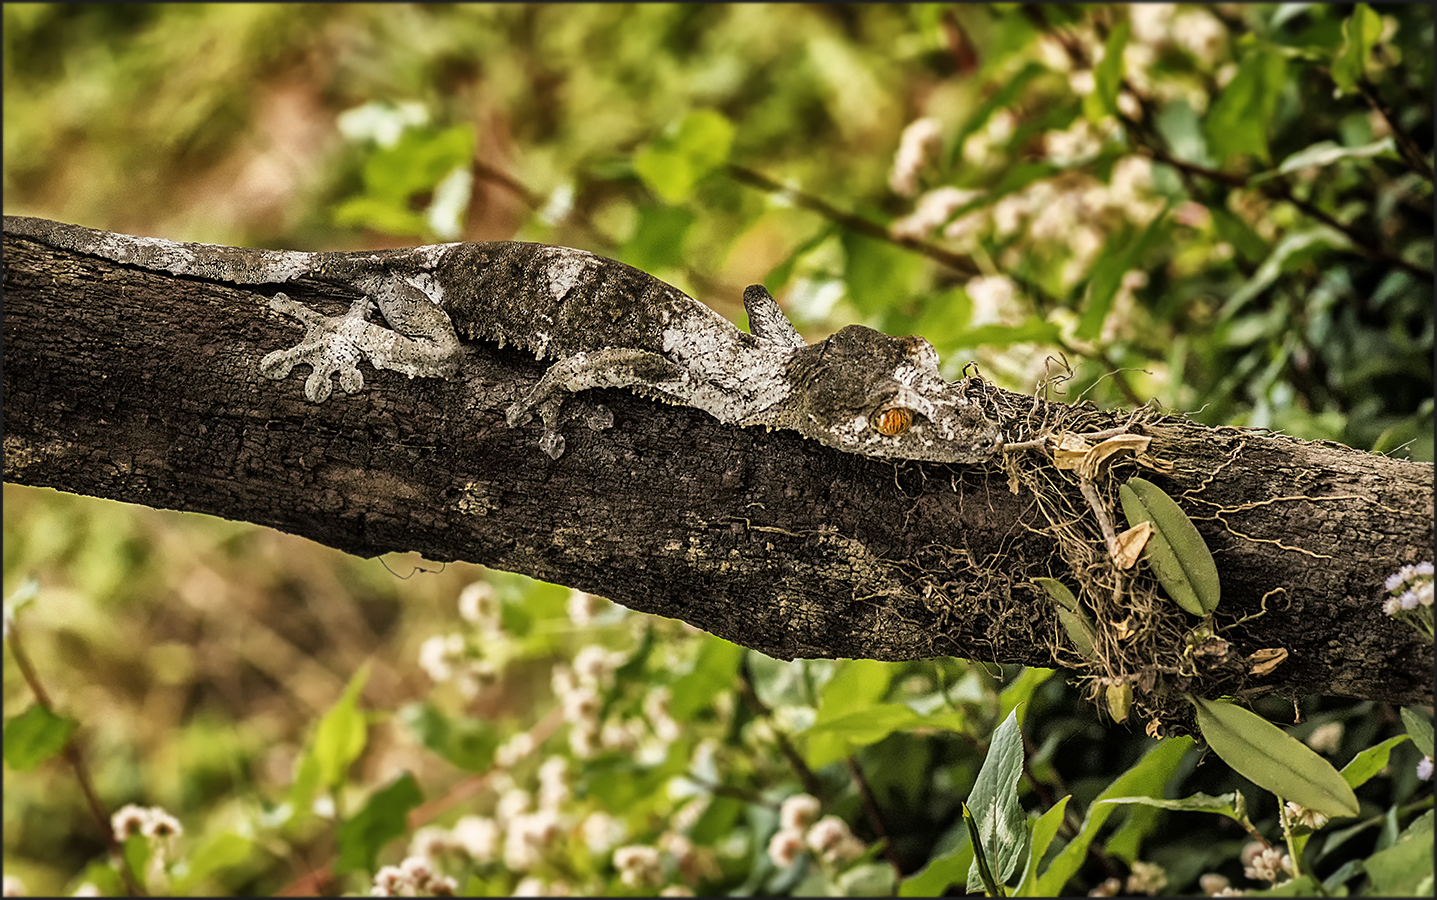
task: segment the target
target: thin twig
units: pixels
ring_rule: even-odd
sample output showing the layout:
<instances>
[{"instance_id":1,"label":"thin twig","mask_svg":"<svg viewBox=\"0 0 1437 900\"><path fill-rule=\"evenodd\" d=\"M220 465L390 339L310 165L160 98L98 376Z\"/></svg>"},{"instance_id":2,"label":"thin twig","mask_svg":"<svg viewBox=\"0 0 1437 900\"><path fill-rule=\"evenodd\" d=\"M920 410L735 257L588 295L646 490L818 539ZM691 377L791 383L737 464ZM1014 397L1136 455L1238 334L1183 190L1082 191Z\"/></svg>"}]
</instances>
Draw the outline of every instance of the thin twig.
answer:
<instances>
[{"instance_id":1,"label":"thin twig","mask_svg":"<svg viewBox=\"0 0 1437 900\"><path fill-rule=\"evenodd\" d=\"M735 180L787 197L796 205L814 212L856 233L893 244L929 257L962 275L977 276L983 273L972 258L917 239L895 236L884 226L858 215L844 211L815 196L776 181L763 174L736 164L729 164L726 169Z\"/></svg>"},{"instance_id":2,"label":"thin twig","mask_svg":"<svg viewBox=\"0 0 1437 900\"><path fill-rule=\"evenodd\" d=\"M133 896L143 896L147 893L134 879L125 860L122 847L114 834L110 819L96 793L82 754L79 749L76 736L72 734L62 751L63 756L74 771L85 800L103 836L112 860L122 879L129 894ZM54 708L21 642L18 622L11 620L8 639L16 665L40 706L54 714Z\"/></svg>"},{"instance_id":3,"label":"thin twig","mask_svg":"<svg viewBox=\"0 0 1437 900\"><path fill-rule=\"evenodd\" d=\"M1434 182L1434 172L1432 164L1421 152L1412 137L1401 128L1395 117L1377 93L1375 86L1364 76L1359 79L1357 85L1362 95L1387 123L1402 154L1412 168L1430 183Z\"/></svg>"},{"instance_id":4,"label":"thin twig","mask_svg":"<svg viewBox=\"0 0 1437 900\"><path fill-rule=\"evenodd\" d=\"M884 843L884 855L901 879L903 872L902 861L887 831L881 812L867 780L857 760L856 755L850 754L846 759L847 766L857 786L861 802L870 825L874 830L876 838Z\"/></svg>"}]
</instances>

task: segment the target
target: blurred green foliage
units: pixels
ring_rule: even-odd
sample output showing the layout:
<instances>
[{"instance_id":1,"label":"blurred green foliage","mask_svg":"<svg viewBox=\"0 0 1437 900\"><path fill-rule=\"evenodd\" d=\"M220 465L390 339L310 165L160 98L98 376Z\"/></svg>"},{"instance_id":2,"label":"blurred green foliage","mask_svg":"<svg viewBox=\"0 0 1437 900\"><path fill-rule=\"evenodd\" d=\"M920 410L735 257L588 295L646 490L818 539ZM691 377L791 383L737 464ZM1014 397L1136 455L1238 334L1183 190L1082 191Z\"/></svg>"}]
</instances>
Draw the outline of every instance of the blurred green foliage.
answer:
<instances>
[{"instance_id":1,"label":"blurred green foliage","mask_svg":"<svg viewBox=\"0 0 1437 900\"><path fill-rule=\"evenodd\" d=\"M1209 423L1257 426L1432 460L1432 11L1427 5L410 5L4 5L4 211L177 239L296 248L362 249L441 239L526 239L583 247L642 267L741 321L741 287L764 282L811 338L853 321L930 338L953 375L970 360L1005 387L1124 406L1153 400ZM1016 707L1028 745L1018 800L1054 842L1023 878L1029 889L1084 891L1159 863L1169 892L1195 892L1204 872L1252 888L1239 853L1251 836L1230 817L1093 802L1103 796L1244 792L1255 829L1280 846L1284 834L1273 798L1186 748L1105 725L1062 678L957 660L777 662L668 621L652 621L550 585L458 564L401 581L381 566L247 525L6 486L3 589L42 586L16 626L60 715L73 720L101 802L165 807L186 829L164 853L131 837L132 878L154 891L266 894L286 888L362 891L424 839L467 894L551 889L632 895L670 886L739 893L937 891L965 881L973 857L961 816L996 727ZM1359 794L1363 812L1305 838L1305 868L1332 891L1423 887L1408 858L1431 843L1431 798L1406 741ZM56 760L5 776L4 867L36 893L123 887L72 772ZM1387 706L1307 698L1295 733L1340 765L1404 730ZM771 844L784 830L782 800L809 791L853 833L777 866ZM4 704L25 735L49 733L7 649ZM1292 708L1274 699L1258 711L1289 722ZM493 615L462 606L493 594ZM740 169L785 186L766 191Z\"/></svg>"}]
</instances>

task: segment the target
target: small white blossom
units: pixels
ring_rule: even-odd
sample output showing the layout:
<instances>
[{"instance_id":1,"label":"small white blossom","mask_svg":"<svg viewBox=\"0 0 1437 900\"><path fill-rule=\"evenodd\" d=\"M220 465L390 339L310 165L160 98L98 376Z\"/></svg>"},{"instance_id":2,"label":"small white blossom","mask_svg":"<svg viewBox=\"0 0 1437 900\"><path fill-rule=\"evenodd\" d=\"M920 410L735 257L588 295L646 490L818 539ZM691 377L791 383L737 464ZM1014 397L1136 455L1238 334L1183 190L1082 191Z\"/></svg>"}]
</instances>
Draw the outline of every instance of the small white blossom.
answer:
<instances>
[{"instance_id":1,"label":"small white blossom","mask_svg":"<svg viewBox=\"0 0 1437 900\"><path fill-rule=\"evenodd\" d=\"M580 685L597 689L612 685L614 671L622 661L622 654L609 652L599 645L589 645L579 651L574 658L572 668Z\"/></svg>"},{"instance_id":2,"label":"small white blossom","mask_svg":"<svg viewBox=\"0 0 1437 900\"><path fill-rule=\"evenodd\" d=\"M1433 774L1433 758L1429 756L1425 756L1417 763L1416 772L1419 779L1425 781L1431 779Z\"/></svg>"},{"instance_id":3,"label":"small white blossom","mask_svg":"<svg viewBox=\"0 0 1437 900\"><path fill-rule=\"evenodd\" d=\"M564 719L572 724L597 725L598 717L602 704L602 699L594 688L585 686L576 688L561 697Z\"/></svg>"},{"instance_id":4,"label":"small white blossom","mask_svg":"<svg viewBox=\"0 0 1437 900\"><path fill-rule=\"evenodd\" d=\"M1285 804L1285 811L1289 821L1302 825L1314 831L1320 829L1329 821L1330 817L1318 811L1310 809L1288 800Z\"/></svg>"},{"instance_id":5,"label":"small white blossom","mask_svg":"<svg viewBox=\"0 0 1437 900\"><path fill-rule=\"evenodd\" d=\"M804 836L801 830L785 827L776 832L770 840L767 850L769 858L777 868L784 869L793 865L804 850Z\"/></svg>"},{"instance_id":6,"label":"small white blossom","mask_svg":"<svg viewBox=\"0 0 1437 900\"><path fill-rule=\"evenodd\" d=\"M821 809L820 803L818 799L808 794L796 794L784 799L780 809L780 822L781 828L801 831L807 828L817 820Z\"/></svg>"},{"instance_id":7,"label":"small white blossom","mask_svg":"<svg viewBox=\"0 0 1437 900\"><path fill-rule=\"evenodd\" d=\"M484 631L500 631L501 603L492 585L485 581L477 581L465 587L461 592L458 599L459 613L464 620Z\"/></svg>"},{"instance_id":8,"label":"small white blossom","mask_svg":"<svg viewBox=\"0 0 1437 900\"><path fill-rule=\"evenodd\" d=\"M72 892L71 897L98 897L103 896L98 887L93 882L87 881L80 885ZM8 892L5 896L11 896Z\"/></svg>"},{"instance_id":9,"label":"small white blossom","mask_svg":"<svg viewBox=\"0 0 1437 900\"><path fill-rule=\"evenodd\" d=\"M656 847L645 845L628 845L615 850L613 857L613 864L619 871L621 880L625 886L632 888L650 887L655 886L662 880L659 852Z\"/></svg>"},{"instance_id":10,"label":"small white blossom","mask_svg":"<svg viewBox=\"0 0 1437 900\"><path fill-rule=\"evenodd\" d=\"M1126 889L1129 894L1145 894L1149 896L1157 896L1167 885L1168 879L1165 871L1162 866L1142 861L1134 861L1129 875L1126 882Z\"/></svg>"},{"instance_id":11,"label":"small white blossom","mask_svg":"<svg viewBox=\"0 0 1437 900\"><path fill-rule=\"evenodd\" d=\"M1306 740L1307 745L1315 751L1330 755L1337 752L1340 747L1346 729L1342 722L1328 722L1316 727Z\"/></svg>"},{"instance_id":12,"label":"small white blossom","mask_svg":"<svg viewBox=\"0 0 1437 900\"><path fill-rule=\"evenodd\" d=\"M571 589L567 604L567 611L572 623L582 626L592 623L599 609L601 598L575 589Z\"/></svg>"},{"instance_id":13,"label":"small white blossom","mask_svg":"<svg viewBox=\"0 0 1437 900\"><path fill-rule=\"evenodd\" d=\"M595 811L586 816L579 827L586 846L596 855L601 855L613 849L627 836L627 830L623 822L601 811Z\"/></svg>"},{"instance_id":14,"label":"small white blossom","mask_svg":"<svg viewBox=\"0 0 1437 900\"><path fill-rule=\"evenodd\" d=\"M504 842L503 857L505 866L514 872L522 872L534 867L540 862L545 852L561 832L561 823L557 815L547 809L518 815L509 823Z\"/></svg>"},{"instance_id":15,"label":"small white blossom","mask_svg":"<svg viewBox=\"0 0 1437 900\"><path fill-rule=\"evenodd\" d=\"M509 768L533 752L535 745L533 737L526 731L522 731L515 734L495 751L494 763L501 768Z\"/></svg>"},{"instance_id":16,"label":"small white blossom","mask_svg":"<svg viewBox=\"0 0 1437 900\"><path fill-rule=\"evenodd\" d=\"M570 727L569 738L570 750L576 758L585 760L594 758L602 748L599 741L599 730L596 722L576 722Z\"/></svg>"},{"instance_id":17,"label":"small white blossom","mask_svg":"<svg viewBox=\"0 0 1437 900\"><path fill-rule=\"evenodd\" d=\"M397 866L387 865L379 869L375 874L371 891L371 895L375 896L386 897L413 895L412 886L406 873Z\"/></svg>"},{"instance_id":18,"label":"small white blossom","mask_svg":"<svg viewBox=\"0 0 1437 900\"><path fill-rule=\"evenodd\" d=\"M508 827L513 819L530 809L532 801L532 796L528 791L516 787L505 792L498 800L495 811L495 819Z\"/></svg>"},{"instance_id":19,"label":"small white blossom","mask_svg":"<svg viewBox=\"0 0 1437 900\"><path fill-rule=\"evenodd\" d=\"M901 135L899 145L889 177L889 185L893 191L901 196L912 196L917 193L919 176L922 169L938 152L941 146L940 122L932 118L920 118L907 125Z\"/></svg>"},{"instance_id":20,"label":"small white blossom","mask_svg":"<svg viewBox=\"0 0 1437 900\"><path fill-rule=\"evenodd\" d=\"M845 821L833 814L821 819L807 831L806 840L808 847L829 863L845 863L861 855L864 849L862 843L853 836Z\"/></svg>"},{"instance_id":21,"label":"small white blossom","mask_svg":"<svg viewBox=\"0 0 1437 900\"><path fill-rule=\"evenodd\" d=\"M132 804L128 804L112 814L111 821L112 828L116 841L121 842L132 836L141 834L148 819L148 812L146 808Z\"/></svg>"},{"instance_id":22,"label":"small white blossom","mask_svg":"<svg viewBox=\"0 0 1437 900\"><path fill-rule=\"evenodd\" d=\"M1093 897L1113 897L1118 895L1121 891L1123 887L1123 880L1115 877L1110 877L1089 891L1088 896Z\"/></svg>"},{"instance_id":23,"label":"small white blossom","mask_svg":"<svg viewBox=\"0 0 1437 900\"><path fill-rule=\"evenodd\" d=\"M3 897L22 897L27 896L27 891L22 879L8 874L3 876Z\"/></svg>"},{"instance_id":24,"label":"small white blossom","mask_svg":"<svg viewBox=\"0 0 1437 900\"><path fill-rule=\"evenodd\" d=\"M452 834L448 829L434 826L424 826L415 831L409 842L408 854L410 858L421 857L436 860L455 845Z\"/></svg>"},{"instance_id":25,"label":"small white blossom","mask_svg":"<svg viewBox=\"0 0 1437 900\"><path fill-rule=\"evenodd\" d=\"M419 652L419 664L436 684L449 681L454 676L454 665L463 659L465 648L463 636L458 634L432 636L422 643Z\"/></svg>"},{"instance_id":26,"label":"small white blossom","mask_svg":"<svg viewBox=\"0 0 1437 900\"><path fill-rule=\"evenodd\" d=\"M1267 881L1277 883L1284 873L1291 874L1293 870L1292 860L1287 853L1275 847L1262 848L1244 866L1244 875L1250 879Z\"/></svg>"},{"instance_id":27,"label":"small white blossom","mask_svg":"<svg viewBox=\"0 0 1437 900\"><path fill-rule=\"evenodd\" d=\"M1205 896L1217 896L1224 890L1230 887L1230 880L1225 876L1218 873L1208 872L1199 877L1199 886Z\"/></svg>"},{"instance_id":28,"label":"small white blossom","mask_svg":"<svg viewBox=\"0 0 1437 900\"><path fill-rule=\"evenodd\" d=\"M500 838L500 830L498 825L493 819L474 815L462 817L454 826L451 832L453 842L475 861L482 864L494 861L498 854Z\"/></svg>"},{"instance_id":29,"label":"small white blossom","mask_svg":"<svg viewBox=\"0 0 1437 900\"><path fill-rule=\"evenodd\" d=\"M1171 33L1175 42L1201 61L1211 64L1216 61L1228 36L1226 28L1220 20L1204 9L1186 9L1174 18Z\"/></svg>"},{"instance_id":30,"label":"small white blossom","mask_svg":"<svg viewBox=\"0 0 1437 900\"><path fill-rule=\"evenodd\" d=\"M695 896L693 890L685 885L676 884L664 887L659 893L659 897L691 897Z\"/></svg>"},{"instance_id":31,"label":"small white blossom","mask_svg":"<svg viewBox=\"0 0 1437 900\"><path fill-rule=\"evenodd\" d=\"M891 223L888 230L893 236L903 238L924 239L946 222L957 210L983 195L983 191L969 190L946 186L924 193L918 200L912 213Z\"/></svg>"}]
</instances>

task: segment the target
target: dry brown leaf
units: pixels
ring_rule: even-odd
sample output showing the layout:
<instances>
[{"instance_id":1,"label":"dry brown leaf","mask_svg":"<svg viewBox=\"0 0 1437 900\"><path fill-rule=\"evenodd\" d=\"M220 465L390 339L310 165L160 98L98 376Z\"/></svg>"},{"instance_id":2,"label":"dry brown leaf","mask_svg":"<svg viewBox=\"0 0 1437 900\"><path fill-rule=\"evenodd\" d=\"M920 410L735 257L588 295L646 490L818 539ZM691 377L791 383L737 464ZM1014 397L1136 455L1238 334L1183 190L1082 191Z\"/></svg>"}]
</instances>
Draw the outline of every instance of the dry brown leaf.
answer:
<instances>
[{"instance_id":1,"label":"dry brown leaf","mask_svg":"<svg viewBox=\"0 0 1437 900\"><path fill-rule=\"evenodd\" d=\"M1117 535L1114 563L1121 570L1126 570L1133 566L1150 538L1153 531L1153 526L1151 522L1145 521Z\"/></svg>"},{"instance_id":2,"label":"dry brown leaf","mask_svg":"<svg viewBox=\"0 0 1437 900\"><path fill-rule=\"evenodd\" d=\"M1248 657L1248 662L1252 663L1249 673L1260 677L1267 675L1288 658L1290 652L1284 648L1264 648L1255 652Z\"/></svg>"},{"instance_id":3,"label":"dry brown leaf","mask_svg":"<svg viewBox=\"0 0 1437 900\"><path fill-rule=\"evenodd\" d=\"M1115 454L1122 451L1140 452L1146 450L1151 441L1150 436L1130 435L1117 435L1102 441L1087 452L1083 461L1083 474L1091 480L1096 478L1099 470L1104 463Z\"/></svg>"}]
</instances>

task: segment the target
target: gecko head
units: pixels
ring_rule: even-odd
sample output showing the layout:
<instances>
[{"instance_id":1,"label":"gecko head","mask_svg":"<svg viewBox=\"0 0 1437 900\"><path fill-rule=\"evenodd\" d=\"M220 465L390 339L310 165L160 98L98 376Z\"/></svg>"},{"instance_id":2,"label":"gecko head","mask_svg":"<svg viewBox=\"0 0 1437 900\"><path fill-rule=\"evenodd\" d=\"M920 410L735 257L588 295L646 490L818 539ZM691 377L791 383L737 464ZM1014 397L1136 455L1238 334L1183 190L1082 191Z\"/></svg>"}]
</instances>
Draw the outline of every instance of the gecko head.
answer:
<instances>
[{"instance_id":1,"label":"gecko head","mask_svg":"<svg viewBox=\"0 0 1437 900\"><path fill-rule=\"evenodd\" d=\"M810 438L843 451L884 458L975 464L992 456L1002 445L997 425L963 394L963 383L946 382L938 372L938 355L930 343L921 337L893 337L860 325L850 325L823 341L798 349L789 361L791 404L783 423Z\"/></svg>"}]
</instances>

